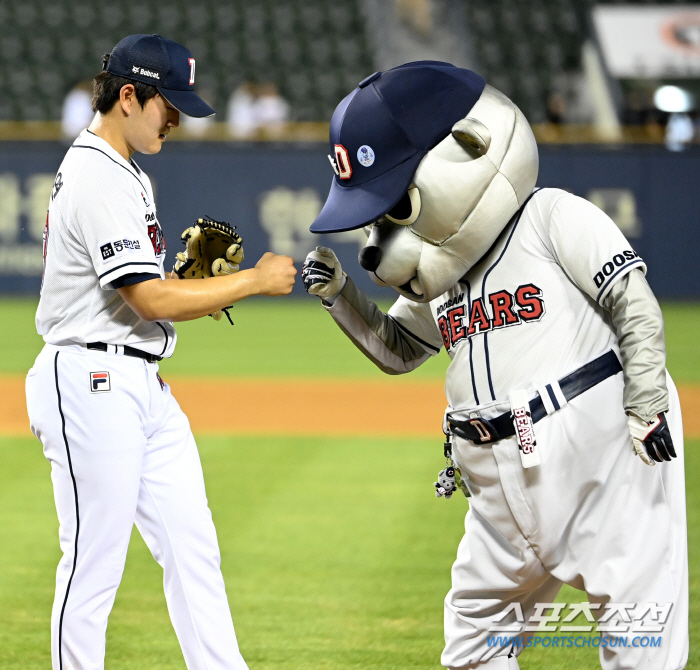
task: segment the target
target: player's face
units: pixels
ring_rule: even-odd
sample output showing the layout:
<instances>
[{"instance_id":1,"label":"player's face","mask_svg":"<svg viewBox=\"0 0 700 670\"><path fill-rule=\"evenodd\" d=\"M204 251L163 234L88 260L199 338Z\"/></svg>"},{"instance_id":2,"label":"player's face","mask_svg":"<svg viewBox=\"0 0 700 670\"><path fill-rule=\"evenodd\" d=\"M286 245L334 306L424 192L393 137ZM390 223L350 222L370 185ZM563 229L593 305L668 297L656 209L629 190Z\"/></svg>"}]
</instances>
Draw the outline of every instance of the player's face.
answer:
<instances>
[{"instance_id":1,"label":"player's face","mask_svg":"<svg viewBox=\"0 0 700 670\"><path fill-rule=\"evenodd\" d=\"M171 129L179 125L179 111L175 108L164 98L158 94L146 102L143 109L137 104L133 106L133 117L130 124L129 143L134 150L144 154L157 154L161 149L162 145Z\"/></svg>"}]
</instances>

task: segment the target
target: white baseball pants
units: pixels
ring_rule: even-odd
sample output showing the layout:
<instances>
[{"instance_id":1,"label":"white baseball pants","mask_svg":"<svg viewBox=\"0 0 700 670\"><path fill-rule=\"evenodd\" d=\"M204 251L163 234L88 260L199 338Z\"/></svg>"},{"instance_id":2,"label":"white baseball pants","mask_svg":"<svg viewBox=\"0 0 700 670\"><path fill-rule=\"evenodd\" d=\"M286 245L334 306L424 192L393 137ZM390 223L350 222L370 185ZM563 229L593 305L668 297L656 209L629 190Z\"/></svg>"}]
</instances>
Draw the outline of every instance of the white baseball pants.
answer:
<instances>
[{"instance_id":1,"label":"white baseball pants","mask_svg":"<svg viewBox=\"0 0 700 670\"><path fill-rule=\"evenodd\" d=\"M522 652L527 659L527 649L489 646L488 638L518 636L518 618L510 615L497 624L513 624L515 632L494 632L492 627L508 606L519 603L527 623L539 603L552 603L564 582L588 593L588 602L600 604L591 614L600 618L608 604L673 604L661 632L634 632L634 622L625 633L608 633L627 640L626 645L599 646L599 658L603 670L682 670L688 658L688 579L682 423L677 392L671 378L667 378L671 406L667 418L678 458L650 468L633 453L626 417L622 409L622 373L595 386L534 426L542 461L539 466L523 469L515 437L482 446L455 437L454 459L467 475L472 496L462 539L452 571L452 587L445 600L445 646L441 663L449 669L511 670L518 667L515 657ZM634 637L661 636L660 646L634 647ZM495 404L482 413L487 420L509 409L507 405ZM548 651L556 658L556 648ZM597 635L593 632L572 635Z\"/></svg>"},{"instance_id":2,"label":"white baseball pants","mask_svg":"<svg viewBox=\"0 0 700 670\"><path fill-rule=\"evenodd\" d=\"M122 575L134 522L164 573L164 588L168 609L189 670L245 670L247 666L239 652L220 566L218 542L207 500L198 452L187 420L166 385L160 386L157 363L86 349L77 345L62 347L46 345L26 379L27 402L32 431L43 443L44 454L51 464L62 557L58 567L52 618L52 657L54 670L103 670L107 622ZM102 374L95 385L91 373Z\"/></svg>"}]
</instances>

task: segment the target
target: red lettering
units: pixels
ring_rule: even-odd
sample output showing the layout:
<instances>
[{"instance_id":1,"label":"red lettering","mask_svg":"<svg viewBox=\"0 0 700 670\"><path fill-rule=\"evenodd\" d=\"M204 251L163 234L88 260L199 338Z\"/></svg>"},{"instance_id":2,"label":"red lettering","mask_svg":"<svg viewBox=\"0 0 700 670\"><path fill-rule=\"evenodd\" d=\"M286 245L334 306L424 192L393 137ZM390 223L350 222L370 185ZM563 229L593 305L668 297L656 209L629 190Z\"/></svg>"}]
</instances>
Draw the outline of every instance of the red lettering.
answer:
<instances>
[{"instance_id":1,"label":"red lettering","mask_svg":"<svg viewBox=\"0 0 700 670\"><path fill-rule=\"evenodd\" d=\"M486 315L483 303L481 299L476 299L472 304L468 333L470 335L476 334L478 326L478 332L483 332L490 329L490 321Z\"/></svg>"},{"instance_id":2,"label":"red lettering","mask_svg":"<svg viewBox=\"0 0 700 670\"><path fill-rule=\"evenodd\" d=\"M443 340L446 349L449 349L451 345L450 341L448 324L445 316L440 316L438 319L438 323L439 327Z\"/></svg>"},{"instance_id":3,"label":"red lettering","mask_svg":"<svg viewBox=\"0 0 700 670\"><path fill-rule=\"evenodd\" d=\"M520 309L519 316L523 321L536 321L540 319L545 312L544 302L542 299L542 291L532 283L518 288L515 295L516 303Z\"/></svg>"},{"instance_id":4,"label":"red lettering","mask_svg":"<svg viewBox=\"0 0 700 670\"><path fill-rule=\"evenodd\" d=\"M517 314L513 309L513 296L505 290L488 295L493 309L493 329L518 323L519 319Z\"/></svg>"},{"instance_id":5,"label":"red lettering","mask_svg":"<svg viewBox=\"0 0 700 670\"><path fill-rule=\"evenodd\" d=\"M464 305L448 310L447 316L449 320L450 333L453 346L460 340L467 336L462 321L464 314Z\"/></svg>"}]
</instances>

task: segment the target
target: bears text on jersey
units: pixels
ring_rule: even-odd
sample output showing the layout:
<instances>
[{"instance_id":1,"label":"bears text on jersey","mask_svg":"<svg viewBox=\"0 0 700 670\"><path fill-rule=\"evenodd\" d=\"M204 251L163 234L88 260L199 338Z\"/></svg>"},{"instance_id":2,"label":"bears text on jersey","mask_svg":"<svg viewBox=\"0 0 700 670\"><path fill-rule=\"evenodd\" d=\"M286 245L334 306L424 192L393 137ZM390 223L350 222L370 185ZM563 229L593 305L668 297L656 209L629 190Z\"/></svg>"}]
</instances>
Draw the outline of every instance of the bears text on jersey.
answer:
<instances>
[{"instance_id":1,"label":"bears text on jersey","mask_svg":"<svg viewBox=\"0 0 700 670\"><path fill-rule=\"evenodd\" d=\"M545 306L542 290L533 283L521 285L514 293L502 290L489 294L485 299L477 298L472 301L470 306L463 302L464 294L459 295L455 305L447 309L444 315L438 317L437 321L446 349L454 348L461 340L467 339L477 334L520 324L539 321L545 313ZM451 301L440 307L444 309Z\"/></svg>"}]
</instances>

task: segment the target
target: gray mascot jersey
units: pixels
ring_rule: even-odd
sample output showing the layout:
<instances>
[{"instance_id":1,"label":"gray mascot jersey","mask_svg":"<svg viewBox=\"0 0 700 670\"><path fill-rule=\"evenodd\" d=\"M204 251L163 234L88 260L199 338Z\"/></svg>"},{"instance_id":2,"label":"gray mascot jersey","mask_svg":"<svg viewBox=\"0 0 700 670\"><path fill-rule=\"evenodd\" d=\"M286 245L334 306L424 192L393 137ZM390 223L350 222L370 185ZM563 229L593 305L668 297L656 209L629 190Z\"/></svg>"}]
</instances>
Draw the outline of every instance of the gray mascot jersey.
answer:
<instances>
[{"instance_id":1,"label":"gray mascot jersey","mask_svg":"<svg viewBox=\"0 0 700 670\"><path fill-rule=\"evenodd\" d=\"M659 321L658 305L642 276L647 267L609 217L591 203L559 189L543 189L535 192L486 254L452 289L429 303L417 303L401 296L385 316L349 282L328 310L350 338L383 370L395 373L408 372L445 347L452 360L446 377L446 393L451 409L471 409L506 399L513 388L533 391L561 377L613 348L621 356L628 386L631 365L639 378L625 393L625 408L644 417L668 409L668 398L664 374L665 352L662 333L650 336L643 320ZM615 307L621 302L619 287L642 298L615 322Z\"/></svg>"}]
</instances>

